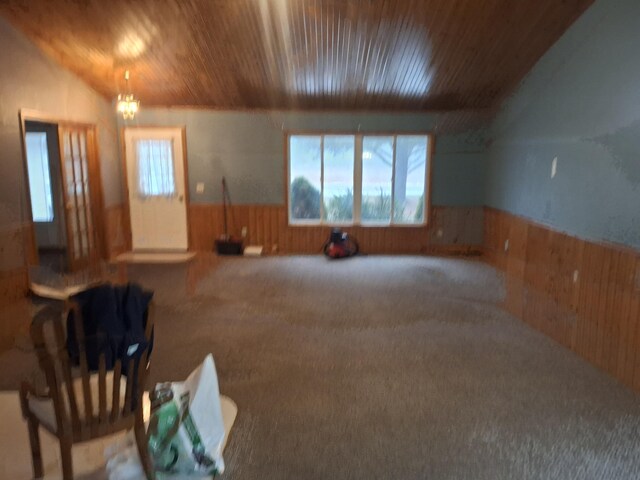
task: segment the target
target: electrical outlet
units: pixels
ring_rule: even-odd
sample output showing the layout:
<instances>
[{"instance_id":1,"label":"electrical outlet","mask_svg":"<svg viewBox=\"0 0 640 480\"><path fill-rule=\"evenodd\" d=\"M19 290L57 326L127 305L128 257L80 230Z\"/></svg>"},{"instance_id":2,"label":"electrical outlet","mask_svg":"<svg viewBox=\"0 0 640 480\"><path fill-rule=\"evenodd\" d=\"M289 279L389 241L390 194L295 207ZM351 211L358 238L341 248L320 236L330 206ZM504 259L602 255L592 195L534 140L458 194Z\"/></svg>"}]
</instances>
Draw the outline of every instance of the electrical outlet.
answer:
<instances>
[{"instance_id":1,"label":"electrical outlet","mask_svg":"<svg viewBox=\"0 0 640 480\"><path fill-rule=\"evenodd\" d=\"M506 239L504 245L504 251L507 252L508 252L509 248L509 239Z\"/></svg>"},{"instance_id":2,"label":"electrical outlet","mask_svg":"<svg viewBox=\"0 0 640 480\"><path fill-rule=\"evenodd\" d=\"M578 283L579 277L579 272L578 270L574 270L573 275L573 282L574 284Z\"/></svg>"},{"instance_id":3,"label":"electrical outlet","mask_svg":"<svg viewBox=\"0 0 640 480\"><path fill-rule=\"evenodd\" d=\"M438 238L442 238L443 236L443 229L441 228L439 228L436 233L436 235Z\"/></svg>"},{"instance_id":4,"label":"electrical outlet","mask_svg":"<svg viewBox=\"0 0 640 480\"><path fill-rule=\"evenodd\" d=\"M205 185L204 182L197 182L196 187L196 193L201 194L203 193L205 189Z\"/></svg>"},{"instance_id":5,"label":"electrical outlet","mask_svg":"<svg viewBox=\"0 0 640 480\"><path fill-rule=\"evenodd\" d=\"M243 226L241 232L241 236L244 238L246 238L248 230L246 226Z\"/></svg>"},{"instance_id":6,"label":"electrical outlet","mask_svg":"<svg viewBox=\"0 0 640 480\"><path fill-rule=\"evenodd\" d=\"M551 168L551 178L553 179L556 175L557 171L557 167L558 159L556 156L552 161Z\"/></svg>"}]
</instances>

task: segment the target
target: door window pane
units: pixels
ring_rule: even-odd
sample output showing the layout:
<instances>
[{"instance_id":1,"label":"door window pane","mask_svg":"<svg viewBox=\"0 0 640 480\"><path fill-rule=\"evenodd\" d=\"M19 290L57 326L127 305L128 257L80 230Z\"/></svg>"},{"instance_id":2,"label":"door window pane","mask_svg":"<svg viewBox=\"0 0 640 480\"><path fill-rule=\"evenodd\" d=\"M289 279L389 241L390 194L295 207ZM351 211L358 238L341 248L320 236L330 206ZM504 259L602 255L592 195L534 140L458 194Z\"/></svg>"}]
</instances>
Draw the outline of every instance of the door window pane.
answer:
<instances>
[{"instance_id":1,"label":"door window pane","mask_svg":"<svg viewBox=\"0 0 640 480\"><path fill-rule=\"evenodd\" d=\"M25 136L26 144L27 163L31 201L33 221L38 222L51 222L54 218L53 202L51 184L47 143L47 135L43 132L27 132Z\"/></svg>"},{"instance_id":2,"label":"door window pane","mask_svg":"<svg viewBox=\"0 0 640 480\"><path fill-rule=\"evenodd\" d=\"M324 186L323 190L325 219L330 222L349 222L353 220L353 197L355 136L324 136Z\"/></svg>"},{"instance_id":3,"label":"door window pane","mask_svg":"<svg viewBox=\"0 0 640 480\"><path fill-rule=\"evenodd\" d=\"M363 223L389 223L391 219L391 206L393 159L393 137L365 136L363 140L362 167L362 196L361 217Z\"/></svg>"},{"instance_id":4,"label":"door window pane","mask_svg":"<svg viewBox=\"0 0 640 480\"><path fill-rule=\"evenodd\" d=\"M411 224L424 223L425 184L426 174L427 143L428 136L413 136L403 135L397 137L396 144L395 174L394 181L394 223Z\"/></svg>"},{"instance_id":5,"label":"door window pane","mask_svg":"<svg viewBox=\"0 0 640 480\"><path fill-rule=\"evenodd\" d=\"M289 148L290 186L289 192L290 220L320 220L321 216L321 136L291 136Z\"/></svg>"},{"instance_id":6,"label":"door window pane","mask_svg":"<svg viewBox=\"0 0 640 480\"><path fill-rule=\"evenodd\" d=\"M173 153L173 144L171 140L164 140L146 139L136 141L136 145L138 184L138 193L142 197L172 196L176 194Z\"/></svg>"}]
</instances>

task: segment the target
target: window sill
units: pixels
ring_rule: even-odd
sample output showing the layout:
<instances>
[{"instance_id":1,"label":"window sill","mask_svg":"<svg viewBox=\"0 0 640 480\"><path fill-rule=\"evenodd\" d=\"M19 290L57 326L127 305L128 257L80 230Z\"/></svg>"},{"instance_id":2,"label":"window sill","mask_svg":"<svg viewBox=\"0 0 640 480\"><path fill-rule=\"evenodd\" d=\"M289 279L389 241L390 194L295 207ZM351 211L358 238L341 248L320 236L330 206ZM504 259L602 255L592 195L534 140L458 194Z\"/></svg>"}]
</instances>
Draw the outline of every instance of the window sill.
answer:
<instances>
[{"instance_id":1,"label":"window sill","mask_svg":"<svg viewBox=\"0 0 640 480\"><path fill-rule=\"evenodd\" d=\"M370 224L354 223L300 223L296 222L294 223L288 222L287 226L293 228L306 227L341 228L391 228L412 229L410 228L419 229L423 229L428 226L428 222L417 224L391 224L381 223L377 224L369 223Z\"/></svg>"}]
</instances>

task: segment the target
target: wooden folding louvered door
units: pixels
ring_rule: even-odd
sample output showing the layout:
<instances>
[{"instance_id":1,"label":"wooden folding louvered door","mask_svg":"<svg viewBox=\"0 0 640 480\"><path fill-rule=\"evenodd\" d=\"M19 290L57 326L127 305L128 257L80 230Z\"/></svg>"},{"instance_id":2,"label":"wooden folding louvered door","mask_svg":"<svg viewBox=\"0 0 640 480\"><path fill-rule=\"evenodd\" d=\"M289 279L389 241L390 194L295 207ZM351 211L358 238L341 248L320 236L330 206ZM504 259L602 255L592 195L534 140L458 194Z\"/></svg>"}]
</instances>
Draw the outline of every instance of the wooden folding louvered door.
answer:
<instances>
[{"instance_id":1,"label":"wooden folding louvered door","mask_svg":"<svg viewBox=\"0 0 640 480\"><path fill-rule=\"evenodd\" d=\"M100 203L91 180L99 177L99 172L95 171L97 167L97 160L95 144L95 127L84 125L60 124L58 128L63 186L63 194L65 209L69 270L77 271L97 264L101 258L99 218L99 207Z\"/></svg>"}]
</instances>

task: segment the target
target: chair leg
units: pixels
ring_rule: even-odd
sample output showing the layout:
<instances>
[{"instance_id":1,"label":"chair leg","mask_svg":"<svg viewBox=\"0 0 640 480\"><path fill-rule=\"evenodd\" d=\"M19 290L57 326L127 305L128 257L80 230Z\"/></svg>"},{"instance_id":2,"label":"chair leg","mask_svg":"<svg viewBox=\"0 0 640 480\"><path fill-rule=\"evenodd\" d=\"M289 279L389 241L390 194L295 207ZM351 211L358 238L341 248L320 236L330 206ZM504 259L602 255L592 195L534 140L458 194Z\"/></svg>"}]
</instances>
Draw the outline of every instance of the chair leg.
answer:
<instances>
[{"instance_id":1,"label":"chair leg","mask_svg":"<svg viewBox=\"0 0 640 480\"><path fill-rule=\"evenodd\" d=\"M29 416L27 419L32 458L34 478L38 479L43 477L43 467L40 444L39 429L39 422Z\"/></svg>"},{"instance_id":2,"label":"chair leg","mask_svg":"<svg viewBox=\"0 0 640 480\"><path fill-rule=\"evenodd\" d=\"M62 466L63 480L73 480L73 472L72 453L71 449L72 447L72 443L70 439L66 438L60 438L60 449Z\"/></svg>"},{"instance_id":3,"label":"chair leg","mask_svg":"<svg viewBox=\"0 0 640 480\"><path fill-rule=\"evenodd\" d=\"M155 475L148 449L148 440L146 434L143 420L136 418L134 429L135 439L138 452L141 462L144 471L148 480L155 480Z\"/></svg>"}]
</instances>

